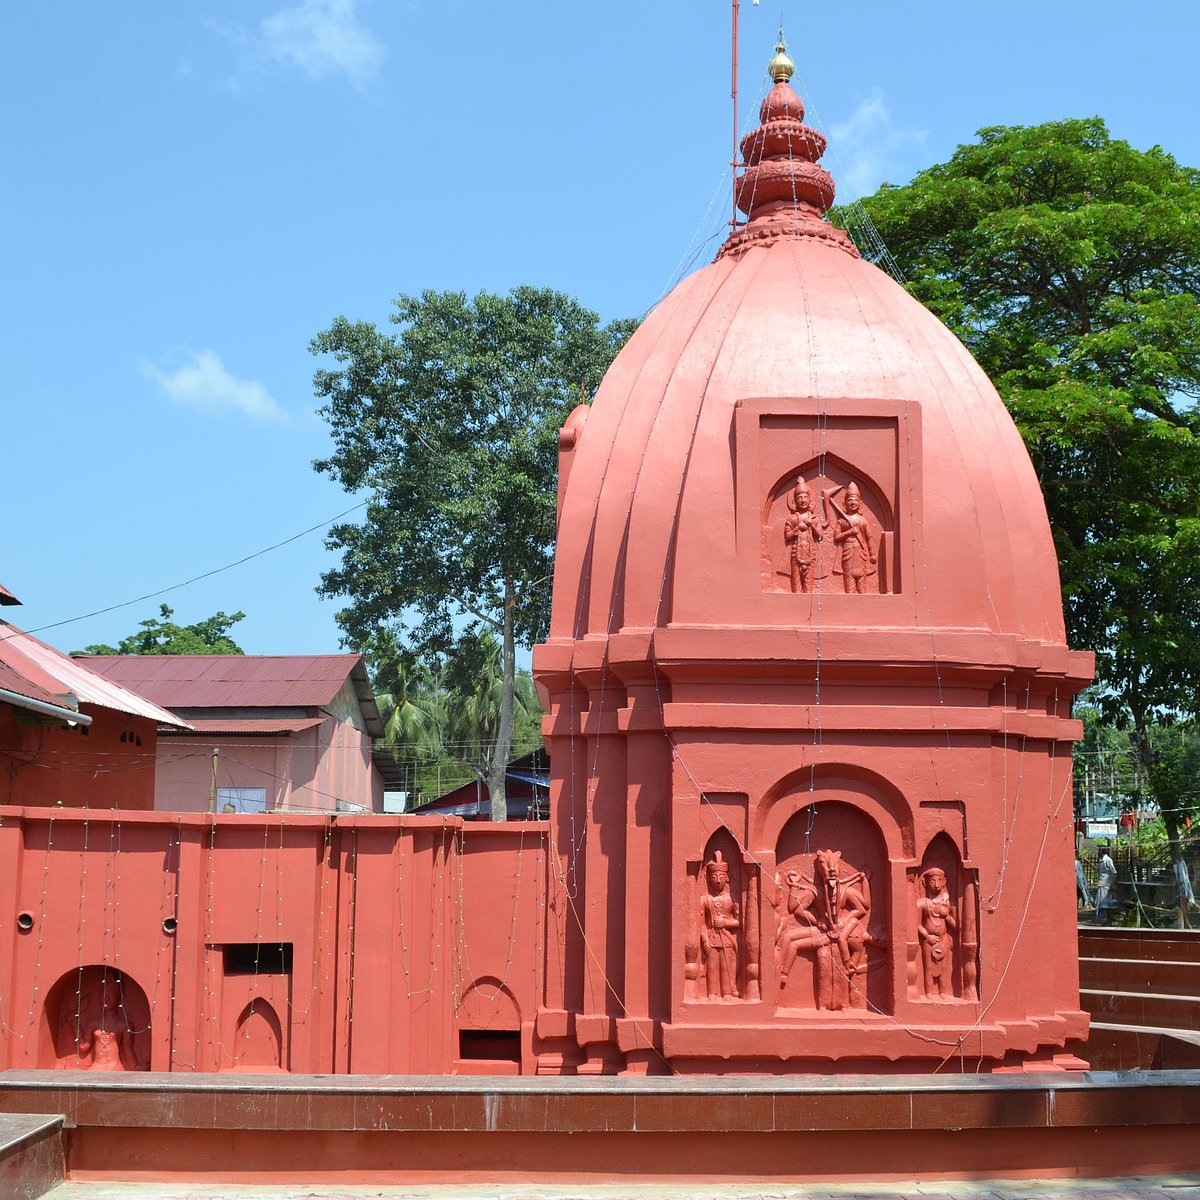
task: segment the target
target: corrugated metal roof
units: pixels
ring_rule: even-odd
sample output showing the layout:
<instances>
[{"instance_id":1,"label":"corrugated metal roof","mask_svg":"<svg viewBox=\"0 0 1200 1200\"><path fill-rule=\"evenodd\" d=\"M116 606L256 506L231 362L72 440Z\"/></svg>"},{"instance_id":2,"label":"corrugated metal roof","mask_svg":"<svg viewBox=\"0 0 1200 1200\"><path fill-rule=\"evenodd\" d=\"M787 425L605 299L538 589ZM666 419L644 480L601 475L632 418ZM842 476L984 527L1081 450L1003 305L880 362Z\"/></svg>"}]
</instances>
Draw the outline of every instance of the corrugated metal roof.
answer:
<instances>
[{"instance_id":1,"label":"corrugated metal roof","mask_svg":"<svg viewBox=\"0 0 1200 1200\"><path fill-rule=\"evenodd\" d=\"M33 700L62 707L75 707L65 703L64 698L51 692L35 683L14 669L6 662L0 661L0 687Z\"/></svg>"},{"instance_id":2,"label":"corrugated metal roof","mask_svg":"<svg viewBox=\"0 0 1200 1200\"><path fill-rule=\"evenodd\" d=\"M187 727L186 721L136 692L108 679L10 624L0 621L0 660L13 671L38 687L51 692L56 698L55 702L74 707L65 697L72 697L80 704L90 704L148 718L159 724Z\"/></svg>"},{"instance_id":3,"label":"corrugated metal roof","mask_svg":"<svg viewBox=\"0 0 1200 1200\"><path fill-rule=\"evenodd\" d=\"M328 708L347 681L351 683L361 710L367 734L377 739L385 732L361 656L354 654L294 656L204 655L163 655L79 656L90 668L172 709L253 708Z\"/></svg>"},{"instance_id":4,"label":"corrugated metal roof","mask_svg":"<svg viewBox=\"0 0 1200 1200\"><path fill-rule=\"evenodd\" d=\"M192 719L191 726L197 733L220 734L274 734L298 732L322 724L326 718L322 717L291 719L245 719L237 718L215 719Z\"/></svg>"},{"instance_id":5,"label":"corrugated metal roof","mask_svg":"<svg viewBox=\"0 0 1200 1200\"><path fill-rule=\"evenodd\" d=\"M0 583L0 605L20 605L21 601Z\"/></svg>"},{"instance_id":6,"label":"corrugated metal roof","mask_svg":"<svg viewBox=\"0 0 1200 1200\"><path fill-rule=\"evenodd\" d=\"M357 654L295 656L185 655L80 656L79 660L108 678L139 691L160 704L175 708L264 707L323 707L330 704L361 660Z\"/></svg>"}]
</instances>

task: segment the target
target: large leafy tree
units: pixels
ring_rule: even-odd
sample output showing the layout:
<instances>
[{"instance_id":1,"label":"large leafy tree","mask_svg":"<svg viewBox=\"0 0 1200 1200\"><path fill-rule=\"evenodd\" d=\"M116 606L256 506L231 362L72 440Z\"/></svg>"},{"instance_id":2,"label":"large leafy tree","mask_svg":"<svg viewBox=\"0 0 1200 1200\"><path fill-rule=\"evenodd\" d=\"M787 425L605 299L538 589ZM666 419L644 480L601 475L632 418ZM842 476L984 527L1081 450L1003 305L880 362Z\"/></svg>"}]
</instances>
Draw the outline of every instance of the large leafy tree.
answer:
<instances>
[{"instance_id":1,"label":"large leafy tree","mask_svg":"<svg viewBox=\"0 0 1200 1200\"><path fill-rule=\"evenodd\" d=\"M243 650L229 635L229 630L246 616L243 612L227 614L222 611L192 625L179 625L173 620L174 610L166 604L161 604L159 618L151 618L140 622L138 631L122 639L116 647L99 643L87 647L80 653L100 655L194 655L244 654Z\"/></svg>"},{"instance_id":2,"label":"large leafy tree","mask_svg":"<svg viewBox=\"0 0 1200 1200\"><path fill-rule=\"evenodd\" d=\"M1143 152L1111 137L1102 119L982 129L976 141L902 187L885 186L862 205L883 240L866 253L901 274L910 290L959 335L993 379L1018 424L1043 486L1060 562L1069 635L1073 645L1096 649L1104 712L1126 723L1166 823L1183 890L1178 834L1193 797L1184 794L1154 745L1155 720L1196 714L1200 696L1200 426L1195 407L1200 384L1200 172L1180 165L1160 147ZM853 228L858 213L845 211L841 222Z\"/></svg>"},{"instance_id":3,"label":"large leafy tree","mask_svg":"<svg viewBox=\"0 0 1200 1200\"><path fill-rule=\"evenodd\" d=\"M393 333L340 317L312 342L314 354L333 356L336 367L317 371L314 383L334 440L332 454L314 465L351 492L368 494L365 523L334 525L327 544L342 551L342 565L322 576L321 594L349 598L338 618L349 644L362 648L385 629L420 656L443 655L488 628L500 646L502 687L487 776L494 820L505 817L504 774L513 734L516 649L545 635L554 540L558 430L572 407L596 385L633 328L631 320L602 325L597 315L557 291L521 286L506 296L427 291L397 300Z\"/></svg>"}]
</instances>

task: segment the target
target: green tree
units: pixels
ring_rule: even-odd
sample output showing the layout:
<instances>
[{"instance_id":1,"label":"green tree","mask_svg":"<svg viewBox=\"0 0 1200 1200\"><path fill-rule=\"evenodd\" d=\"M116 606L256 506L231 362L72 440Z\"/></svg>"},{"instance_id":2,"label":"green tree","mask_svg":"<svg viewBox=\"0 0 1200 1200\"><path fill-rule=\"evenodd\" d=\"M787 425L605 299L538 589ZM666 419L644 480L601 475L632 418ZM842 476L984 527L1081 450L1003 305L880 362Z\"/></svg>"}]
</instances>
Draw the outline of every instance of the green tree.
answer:
<instances>
[{"instance_id":1,"label":"green tree","mask_svg":"<svg viewBox=\"0 0 1200 1200\"><path fill-rule=\"evenodd\" d=\"M392 748L394 760L405 768L416 805L476 779L487 782L491 775L503 697L503 675L501 648L492 631L483 629L477 636L465 635L446 656L418 662L400 648L387 631L374 638L366 651L385 728L384 744ZM540 712L531 674L518 668L514 682L514 716L510 755L521 755L541 745Z\"/></svg>"},{"instance_id":2,"label":"green tree","mask_svg":"<svg viewBox=\"0 0 1200 1200\"><path fill-rule=\"evenodd\" d=\"M867 254L902 273L909 289L958 334L992 378L1018 424L1042 483L1060 562L1069 637L1073 645L1096 649L1103 713L1126 725L1164 817L1181 888L1190 895L1180 859L1181 815L1196 802L1177 788L1178 773L1164 769L1154 744L1154 720L1197 713L1200 690L1200 428L1194 405L1200 389L1200 175L1157 147L1143 152L1111 137L1103 121L1096 117L1023 128L992 127L904 187L885 186L862 205L885 245ZM846 210L839 220L852 228L859 213Z\"/></svg>"},{"instance_id":3,"label":"green tree","mask_svg":"<svg viewBox=\"0 0 1200 1200\"><path fill-rule=\"evenodd\" d=\"M314 354L333 356L338 369L317 371L313 382L333 438L333 453L314 464L351 492L368 494L365 522L332 527L327 545L343 552L341 566L324 574L320 593L350 599L338 617L349 645L362 648L385 629L425 658L449 653L459 642L489 628L499 640L503 688L488 772L493 820L505 817L504 777L515 719L516 649L545 635L554 542L558 429L582 394L595 387L634 326L630 320L601 325L597 316L560 292L521 286L506 296L429 291L399 298L392 319L399 332L387 334L372 324L339 318L311 344Z\"/></svg>"},{"instance_id":4,"label":"green tree","mask_svg":"<svg viewBox=\"0 0 1200 1200\"><path fill-rule=\"evenodd\" d=\"M160 618L151 618L139 623L139 631L122 639L116 647L103 644L91 645L77 653L103 655L201 655L244 654L242 648L227 635L234 624L244 619L245 613L226 614L222 611L204 620L191 625L181 626L173 621L174 610L164 603L160 607Z\"/></svg>"}]
</instances>

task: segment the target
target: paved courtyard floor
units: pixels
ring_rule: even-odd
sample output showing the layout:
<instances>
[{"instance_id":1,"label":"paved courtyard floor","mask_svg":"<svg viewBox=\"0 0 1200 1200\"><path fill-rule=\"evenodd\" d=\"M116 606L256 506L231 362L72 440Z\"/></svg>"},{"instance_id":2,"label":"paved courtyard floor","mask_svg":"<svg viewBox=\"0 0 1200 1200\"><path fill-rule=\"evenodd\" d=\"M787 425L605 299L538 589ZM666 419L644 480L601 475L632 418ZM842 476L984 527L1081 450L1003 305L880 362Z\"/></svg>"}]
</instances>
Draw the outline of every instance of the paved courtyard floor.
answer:
<instances>
[{"instance_id":1,"label":"paved courtyard floor","mask_svg":"<svg viewBox=\"0 0 1200 1200\"><path fill-rule=\"evenodd\" d=\"M398 1187L379 1185L335 1186L278 1186L124 1183L66 1183L46 1194L46 1200L365 1200L370 1197L385 1200L1060 1200L1200 1200L1200 1175L1077 1181L990 1181L789 1186L783 1185L749 1185L742 1187L591 1185L551 1187L518 1187L497 1185Z\"/></svg>"}]
</instances>

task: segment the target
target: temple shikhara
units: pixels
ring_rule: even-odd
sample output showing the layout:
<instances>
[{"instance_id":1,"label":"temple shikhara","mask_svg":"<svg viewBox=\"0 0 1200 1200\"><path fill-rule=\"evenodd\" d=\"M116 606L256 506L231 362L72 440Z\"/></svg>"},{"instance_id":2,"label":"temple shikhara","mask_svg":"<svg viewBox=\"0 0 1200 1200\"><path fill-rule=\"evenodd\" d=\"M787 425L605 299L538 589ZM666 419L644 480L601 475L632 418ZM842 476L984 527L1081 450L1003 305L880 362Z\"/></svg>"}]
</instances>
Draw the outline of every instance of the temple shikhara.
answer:
<instances>
[{"instance_id":1,"label":"temple shikhara","mask_svg":"<svg viewBox=\"0 0 1200 1200\"><path fill-rule=\"evenodd\" d=\"M539 1065L582 1071L824 1071L1079 1065L1063 1048L1087 1030L1078 1000L1074 902L1070 700L1092 676L1092 656L1067 650L1055 553L1038 483L1017 431L986 375L944 327L823 218L834 197L821 134L807 126L782 45L757 128L743 139L738 204L746 216L709 266L682 282L650 315L608 373L593 406L577 409L561 435L560 527L551 636L535 653L535 674L549 701L547 740L554 771L550 959L536 1026Z\"/></svg>"},{"instance_id":2,"label":"temple shikhara","mask_svg":"<svg viewBox=\"0 0 1200 1200\"><path fill-rule=\"evenodd\" d=\"M1017 431L986 375L952 334L826 220L835 184L820 162L826 139L808 125L781 42L757 127L742 140L737 223L712 263L683 280L652 312L560 435L559 526L550 635L533 656L551 765L551 819L490 825L437 816L165 813L13 804L0 810L0 1069L554 1075L1015 1071L1083 1068L1071 1047L1088 1029L1079 1003L1071 789L1072 699L1092 677L1092 657L1067 648L1056 558L1039 486Z\"/></svg>"}]
</instances>

